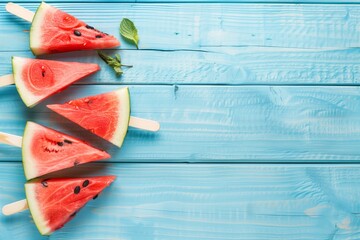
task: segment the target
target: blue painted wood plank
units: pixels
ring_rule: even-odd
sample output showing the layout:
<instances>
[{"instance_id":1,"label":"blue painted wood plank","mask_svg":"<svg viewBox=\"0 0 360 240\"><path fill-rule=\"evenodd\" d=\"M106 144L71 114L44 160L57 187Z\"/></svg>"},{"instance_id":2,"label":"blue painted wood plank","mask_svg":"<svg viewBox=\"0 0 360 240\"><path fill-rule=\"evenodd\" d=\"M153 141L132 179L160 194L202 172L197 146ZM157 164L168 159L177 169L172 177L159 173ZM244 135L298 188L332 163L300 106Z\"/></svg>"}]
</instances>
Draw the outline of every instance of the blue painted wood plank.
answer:
<instances>
[{"instance_id":1,"label":"blue painted wood plank","mask_svg":"<svg viewBox=\"0 0 360 240\"><path fill-rule=\"evenodd\" d=\"M343 0L345 1L337 0L108 0L104 1L98 0L60 0L62 1L56 0L49 0L45 1L52 4L61 2L62 3L93 3L105 2L110 3L257 3L261 4L274 3L283 3L287 4L291 3L298 4L355 4L360 3L360 0ZM17 0L16 3L37 3L40 1L32 0ZM0 3L7 3L7 0L0 0Z\"/></svg>"},{"instance_id":2,"label":"blue painted wood plank","mask_svg":"<svg viewBox=\"0 0 360 240\"><path fill-rule=\"evenodd\" d=\"M26 120L33 120L83 138L100 147L107 149L113 157L111 161L122 162L126 161L143 162L255 162L263 161L280 162L358 162L360 157L360 87L312 87L266 86L149 86L138 85L130 86L132 110L132 115L157 120L161 123L161 130L157 133L150 133L130 128L121 151L84 131L69 121L45 108L43 103L33 109L27 109L18 97L14 86L0 89L1 100L0 105L1 112L0 131L16 134L22 134ZM47 103L61 103L74 98L110 91L119 87L118 85L85 85L74 86L48 100ZM20 149L0 144L0 161L21 161Z\"/></svg>"},{"instance_id":3,"label":"blue painted wood plank","mask_svg":"<svg viewBox=\"0 0 360 240\"><path fill-rule=\"evenodd\" d=\"M2 239L34 240L43 239L86 239L90 240L125 239L252 239L360 239L359 217L360 205L358 200L360 196L360 165L290 165L286 166L282 165L194 164L91 164L65 174L72 176L79 173L87 175L117 174L118 178L116 182L94 201L90 202L70 223L49 238L40 238L28 211L10 217L0 216L0 232ZM0 163L0 206L24 197L23 188L24 181L21 163Z\"/></svg>"},{"instance_id":4,"label":"blue painted wood plank","mask_svg":"<svg viewBox=\"0 0 360 240\"><path fill-rule=\"evenodd\" d=\"M338 49L360 47L360 33L358 29L358 23L360 19L360 6L343 4L335 5L268 4L145 4L107 3L54 3L55 6L70 13L108 33L119 36L118 30L121 19L126 16L134 21L139 30L140 36L140 49L201 49L207 47L261 46L295 48L334 48ZM0 5L0 38L2 42L0 51L11 51L28 50L28 36L29 24L10 15ZM23 5L34 11L38 4L28 3ZM135 48L123 41L123 48Z\"/></svg>"},{"instance_id":5,"label":"blue painted wood plank","mask_svg":"<svg viewBox=\"0 0 360 240\"><path fill-rule=\"evenodd\" d=\"M356 48L343 50L310 50L278 48L232 48L228 49L218 48L210 48L205 51L171 51L141 50L137 51L125 50L120 51L123 63L133 65L133 68L124 68L125 73L119 78L115 77L114 71L101 60L94 51L49 55L44 58L57 60L70 61L91 62L100 64L101 71L84 80L77 83L82 84L96 83L103 84L194 84L229 84L233 85L246 84L289 84L325 85L329 84L340 85L359 85L360 81L360 49ZM21 52L0 52L0 75L10 74L12 70L11 56L33 57L29 51ZM112 54L111 50L105 52Z\"/></svg>"}]
</instances>

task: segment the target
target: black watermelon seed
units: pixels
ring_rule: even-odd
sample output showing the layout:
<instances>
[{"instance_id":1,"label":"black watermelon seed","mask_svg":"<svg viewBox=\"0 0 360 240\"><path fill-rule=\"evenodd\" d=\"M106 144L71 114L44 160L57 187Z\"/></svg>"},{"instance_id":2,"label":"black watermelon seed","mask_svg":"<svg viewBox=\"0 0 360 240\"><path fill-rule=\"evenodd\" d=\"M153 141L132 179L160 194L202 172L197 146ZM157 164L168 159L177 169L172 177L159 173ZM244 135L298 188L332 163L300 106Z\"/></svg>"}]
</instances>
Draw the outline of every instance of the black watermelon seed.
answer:
<instances>
[{"instance_id":1,"label":"black watermelon seed","mask_svg":"<svg viewBox=\"0 0 360 240\"><path fill-rule=\"evenodd\" d=\"M94 201L98 196L99 195L95 195L93 198Z\"/></svg>"},{"instance_id":2,"label":"black watermelon seed","mask_svg":"<svg viewBox=\"0 0 360 240\"><path fill-rule=\"evenodd\" d=\"M79 165L79 161L77 160L74 161L74 166L75 166Z\"/></svg>"},{"instance_id":3,"label":"black watermelon seed","mask_svg":"<svg viewBox=\"0 0 360 240\"><path fill-rule=\"evenodd\" d=\"M80 192L80 186L76 186L74 190L74 193L77 194Z\"/></svg>"},{"instance_id":4,"label":"black watermelon seed","mask_svg":"<svg viewBox=\"0 0 360 240\"><path fill-rule=\"evenodd\" d=\"M74 30L74 34L77 36L81 36L81 32L77 30Z\"/></svg>"},{"instance_id":5,"label":"black watermelon seed","mask_svg":"<svg viewBox=\"0 0 360 240\"><path fill-rule=\"evenodd\" d=\"M82 185L83 187L87 187L89 184L89 180L85 180Z\"/></svg>"},{"instance_id":6,"label":"black watermelon seed","mask_svg":"<svg viewBox=\"0 0 360 240\"><path fill-rule=\"evenodd\" d=\"M100 35L96 35L96 38L102 38L102 36Z\"/></svg>"},{"instance_id":7,"label":"black watermelon seed","mask_svg":"<svg viewBox=\"0 0 360 240\"><path fill-rule=\"evenodd\" d=\"M48 183L46 181L42 181L41 183L43 186L44 187L48 187Z\"/></svg>"},{"instance_id":8,"label":"black watermelon seed","mask_svg":"<svg viewBox=\"0 0 360 240\"><path fill-rule=\"evenodd\" d=\"M72 141L65 139L64 138L64 142L68 144L72 144Z\"/></svg>"},{"instance_id":9,"label":"black watermelon seed","mask_svg":"<svg viewBox=\"0 0 360 240\"><path fill-rule=\"evenodd\" d=\"M63 146L64 143L62 142L57 142L58 147L59 146Z\"/></svg>"},{"instance_id":10,"label":"black watermelon seed","mask_svg":"<svg viewBox=\"0 0 360 240\"><path fill-rule=\"evenodd\" d=\"M71 214L70 217L74 217L77 213L78 212L75 212Z\"/></svg>"},{"instance_id":11,"label":"black watermelon seed","mask_svg":"<svg viewBox=\"0 0 360 240\"><path fill-rule=\"evenodd\" d=\"M89 25L84 26L88 29L93 29L95 28Z\"/></svg>"}]
</instances>

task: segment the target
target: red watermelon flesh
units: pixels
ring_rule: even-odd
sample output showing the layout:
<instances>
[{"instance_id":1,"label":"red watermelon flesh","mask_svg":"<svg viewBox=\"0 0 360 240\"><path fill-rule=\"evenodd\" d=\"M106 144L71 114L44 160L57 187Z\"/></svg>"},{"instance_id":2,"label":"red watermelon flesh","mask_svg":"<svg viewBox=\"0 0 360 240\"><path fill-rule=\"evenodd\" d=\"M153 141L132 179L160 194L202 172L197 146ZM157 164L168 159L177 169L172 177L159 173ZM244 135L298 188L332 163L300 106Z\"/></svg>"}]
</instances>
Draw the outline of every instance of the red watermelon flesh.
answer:
<instances>
[{"instance_id":1,"label":"red watermelon flesh","mask_svg":"<svg viewBox=\"0 0 360 240\"><path fill-rule=\"evenodd\" d=\"M111 184L115 180L116 176L99 176L101 177L78 178L67 178L41 179L37 179L30 181L25 184L26 198L31 214L38 229L42 235L49 235L56 230L61 228L74 217L77 212L90 200L97 198L98 194Z\"/></svg>"},{"instance_id":2,"label":"red watermelon flesh","mask_svg":"<svg viewBox=\"0 0 360 240\"><path fill-rule=\"evenodd\" d=\"M127 132L130 116L130 97L128 88L122 88L117 90L110 92L78 99L70 101L64 104L57 104L47 105L47 107L61 115L76 123L82 127L120 147L122 144Z\"/></svg>"},{"instance_id":3,"label":"red watermelon flesh","mask_svg":"<svg viewBox=\"0 0 360 240\"><path fill-rule=\"evenodd\" d=\"M18 91L22 99L27 106L31 107L48 97L62 90L71 84L101 69L97 64L88 63L70 62L36 59L32 59L17 57L13 57L12 60L14 80Z\"/></svg>"},{"instance_id":4,"label":"red watermelon flesh","mask_svg":"<svg viewBox=\"0 0 360 240\"><path fill-rule=\"evenodd\" d=\"M119 46L120 42L115 37L102 32L69 14L62 11L43 2L42 2L38 8L32 22L30 33L30 48L35 55L83 50L98 49L111 48Z\"/></svg>"},{"instance_id":5,"label":"red watermelon flesh","mask_svg":"<svg viewBox=\"0 0 360 240\"><path fill-rule=\"evenodd\" d=\"M56 171L72 167L77 165L99 160L110 158L110 155L104 151L97 149L78 139L54 130L40 125L33 122L27 122L24 133L23 138L22 150L24 171L27 180L31 179Z\"/></svg>"}]
</instances>

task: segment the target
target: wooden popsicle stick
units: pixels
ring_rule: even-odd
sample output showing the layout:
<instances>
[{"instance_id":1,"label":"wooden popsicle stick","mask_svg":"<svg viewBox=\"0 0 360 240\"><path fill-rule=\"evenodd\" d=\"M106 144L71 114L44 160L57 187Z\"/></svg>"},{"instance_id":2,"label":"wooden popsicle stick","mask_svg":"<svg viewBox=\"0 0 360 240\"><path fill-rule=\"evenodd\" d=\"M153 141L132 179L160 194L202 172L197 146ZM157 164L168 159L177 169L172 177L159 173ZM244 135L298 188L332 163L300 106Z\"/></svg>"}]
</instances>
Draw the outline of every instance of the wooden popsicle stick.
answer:
<instances>
[{"instance_id":1,"label":"wooden popsicle stick","mask_svg":"<svg viewBox=\"0 0 360 240\"><path fill-rule=\"evenodd\" d=\"M0 87L1 87L13 84L15 83L14 80L13 74L9 74L7 75L1 76L0 79Z\"/></svg>"},{"instance_id":2,"label":"wooden popsicle stick","mask_svg":"<svg viewBox=\"0 0 360 240\"><path fill-rule=\"evenodd\" d=\"M130 116L129 126L141 129L155 132L159 130L160 128L160 126L159 122L151 120L141 118Z\"/></svg>"},{"instance_id":3,"label":"wooden popsicle stick","mask_svg":"<svg viewBox=\"0 0 360 240\"><path fill-rule=\"evenodd\" d=\"M11 2L8 2L6 6L6 10L14 15L23 19L29 22L32 22L34 15L34 13L27 9L19 5L15 4Z\"/></svg>"},{"instance_id":4,"label":"wooden popsicle stick","mask_svg":"<svg viewBox=\"0 0 360 240\"><path fill-rule=\"evenodd\" d=\"M29 208L28 207L27 200L25 199L23 199L6 205L2 207L2 213L7 216L10 215L23 211Z\"/></svg>"},{"instance_id":5,"label":"wooden popsicle stick","mask_svg":"<svg viewBox=\"0 0 360 240\"><path fill-rule=\"evenodd\" d=\"M22 137L15 135L5 133L1 132L0 133L0 143L2 143L22 148Z\"/></svg>"},{"instance_id":6,"label":"wooden popsicle stick","mask_svg":"<svg viewBox=\"0 0 360 240\"><path fill-rule=\"evenodd\" d=\"M159 130L160 128L160 124L156 121L141 118L130 116L129 126L141 129L155 132ZM0 132L0 143L2 143L22 148L22 137L20 136L10 134L6 133Z\"/></svg>"}]
</instances>

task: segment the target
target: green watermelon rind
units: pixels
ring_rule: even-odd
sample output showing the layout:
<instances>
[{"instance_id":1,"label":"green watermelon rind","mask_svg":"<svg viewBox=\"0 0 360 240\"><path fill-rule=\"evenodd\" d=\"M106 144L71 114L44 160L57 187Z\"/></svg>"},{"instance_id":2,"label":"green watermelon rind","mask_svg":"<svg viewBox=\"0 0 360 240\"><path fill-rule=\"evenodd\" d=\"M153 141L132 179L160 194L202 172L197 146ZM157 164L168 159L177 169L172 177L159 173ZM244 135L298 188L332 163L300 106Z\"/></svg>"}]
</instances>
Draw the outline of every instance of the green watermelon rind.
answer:
<instances>
[{"instance_id":1,"label":"green watermelon rind","mask_svg":"<svg viewBox=\"0 0 360 240\"><path fill-rule=\"evenodd\" d=\"M25 80L23 79L22 78L22 67L27 64L26 63L27 60L24 58L12 56L12 63L13 75L16 88L22 100L25 104L28 107L32 107L36 105L40 100L41 102L41 98L34 96L31 92L27 90L27 88L24 84Z\"/></svg>"},{"instance_id":2,"label":"green watermelon rind","mask_svg":"<svg viewBox=\"0 0 360 240\"><path fill-rule=\"evenodd\" d=\"M116 94L119 100L120 105L119 106L119 123L122 123L116 129L114 134L112 138L109 141L120 148L122 145L128 130L128 124L129 126L131 107L130 96L130 92L128 87L124 87L126 88L121 88L117 90L115 90L115 94Z\"/></svg>"},{"instance_id":3,"label":"green watermelon rind","mask_svg":"<svg viewBox=\"0 0 360 240\"><path fill-rule=\"evenodd\" d=\"M31 214L35 224L42 235L50 235L52 232L51 228L46 224L46 222L41 213L41 206L39 206L38 201L35 196L36 192L34 188L37 186L34 182L37 180L31 180L25 184L25 191L27 203Z\"/></svg>"},{"instance_id":4,"label":"green watermelon rind","mask_svg":"<svg viewBox=\"0 0 360 240\"><path fill-rule=\"evenodd\" d=\"M24 173L26 179L32 179L36 177L37 176L36 167L36 163L31 160L35 158L32 156L31 149L28 149L29 146L31 146L32 136L32 130L35 129L30 126L30 125L34 124L33 123L29 121L26 124L22 140L22 161Z\"/></svg>"},{"instance_id":5,"label":"green watermelon rind","mask_svg":"<svg viewBox=\"0 0 360 240\"><path fill-rule=\"evenodd\" d=\"M44 13L46 13L47 9L50 6L43 2L42 2L37 9L33 18L30 30L30 42L29 40L30 49L35 56L45 54L46 52L39 50L42 44L41 37L40 39L41 33L41 24L44 18Z\"/></svg>"}]
</instances>

